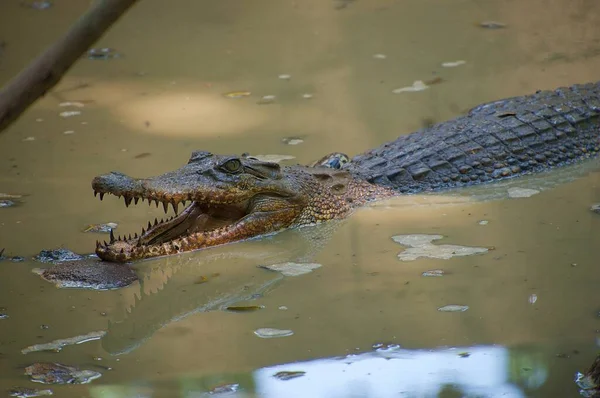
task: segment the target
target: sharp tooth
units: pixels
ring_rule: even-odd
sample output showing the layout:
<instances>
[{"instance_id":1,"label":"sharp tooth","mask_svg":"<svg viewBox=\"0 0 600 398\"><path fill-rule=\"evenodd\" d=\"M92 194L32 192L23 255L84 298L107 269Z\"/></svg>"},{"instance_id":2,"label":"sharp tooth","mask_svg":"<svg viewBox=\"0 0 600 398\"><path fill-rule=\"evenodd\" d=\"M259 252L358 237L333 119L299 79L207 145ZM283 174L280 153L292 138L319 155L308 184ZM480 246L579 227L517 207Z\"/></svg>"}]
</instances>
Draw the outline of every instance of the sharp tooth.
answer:
<instances>
[{"instance_id":1,"label":"sharp tooth","mask_svg":"<svg viewBox=\"0 0 600 398\"><path fill-rule=\"evenodd\" d=\"M182 200L181 202L185 208L186 205L187 200L186 202L186 200Z\"/></svg>"},{"instance_id":2,"label":"sharp tooth","mask_svg":"<svg viewBox=\"0 0 600 398\"><path fill-rule=\"evenodd\" d=\"M132 198L124 195L124 200L126 207L129 207L130 203L131 205Z\"/></svg>"},{"instance_id":3,"label":"sharp tooth","mask_svg":"<svg viewBox=\"0 0 600 398\"><path fill-rule=\"evenodd\" d=\"M156 208L158 208L159 204L159 202L160 201L156 200L155 201Z\"/></svg>"},{"instance_id":4,"label":"sharp tooth","mask_svg":"<svg viewBox=\"0 0 600 398\"><path fill-rule=\"evenodd\" d=\"M155 219L154 226L158 225L158 221L156 217Z\"/></svg>"},{"instance_id":5,"label":"sharp tooth","mask_svg":"<svg viewBox=\"0 0 600 398\"><path fill-rule=\"evenodd\" d=\"M152 200L150 199L148 199L148 205L151 206L152 202Z\"/></svg>"},{"instance_id":6,"label":"sharp tooth","mask_svg":"<svg viewBox=\"0 0 600 398\"><path fill-rule=\"evenodd\" d=\"M134 235L134 238L138 238L138 234L136 232ZM131 238L130 237L130 239L131 239Z\"/></svg>"},{"instance_id":7,"label":"sharp tooth","mask_svg":"<svg viewBox=\"0 0 600 398\"><path fill-rule=\"evenodd\" d=\"M104 240L104 245L107 246L108 246L108 243L105 241Z\"/></svg>"},{"instance_id":8,"label":"sharp tooth","mask_svg":"<svg viewBox=\"0 0 600 398\"><path fill-rule=\"evenodd\" d=\"M100 192L99 196L101 201L102 199L103 201L104 194L106 193Z\"/></svg>"},{"instance_id":9,"label":"sharp tooth","mask_svg":"<svg viewBox=\"0 0 600 398\"><path fill-rule=\"evenodd\" d=\"M131 234L129 234L128 239L128 240L132 240L132 238Z\"/></svg>"},{"instance_id":10,"label":"sharp tooth","mask_svg":"<svg viewBox=\"0 0 600 398\"><path fill-rule=\"evenodd\" d=\"M96 240L96 248L99 248L101 244L100 241Z\"/></svg>"},{"instance_id":11,"label":"sharp tooth","mask_svg":"<svg viewBox=\"0 0 600 398\"><path fill-rule=\"evenodd\" d=\"M138 196L137 198L136 196L134 199L134 204L137 205L139 200Z\"/></svg>"},{"instance_id":12,"label":"sharp tooth","mask_svg":"<svg viewBox=\"0 0 600 398\"><path fill-rule=\"evenodd\" d=\"M148 223L148 229L149 231L152 227L152 225L150 221Z\"/></svg>"},{"instance_id":13,"label":"sharp tooth","mask_svg":"<svg viewBox=\"0 0 600 398\"><path fill-rule=\"evenodd\" d=\"M114 234L113 235L113 230L111 227L110 232L110 240L111 244L115 241Z\"/></svg>"},{"instance_id":14,"label":"sharp tooth","mask_svg":"<svg viewBox=\"0 0 600 398\"><path fill-rule=\"evenodd\" d=\"M143 227L142 230L141 235L144 235L146 231L145 231Z\"/></svg>"},{"instance_id":15,"label":"sharp tooth","mask_svg":"<svg viewBox=\"0 0 600 398\"><path fill-rule=\"evenodd\" d=\"M160 224L161 222L161 224L164 223L164 219L161 218Z\"/></svg>"},{"instance_id":16,"label":"sharp tooth","mask_svg":"<svg viewBox=\"0 0 600 398\"><path fill-rule=\"evenodd\" d=\"M137 246L140 247L142 246L141 239L141 235L137 243Z\"/></svg>"},{"instance_id":17,"label":"sharp tooth","mask_svg":"<svg viewBox=\"0 0 600 398\"><path fill-rule=\"evenodd\" d=\"M96 197L98 193L98 192L94 190L94 197Z\"/></svg>"},{"instance_id":18,"label":"sharp tooth","mask_svg":"<svg viewBox=\"0 0 600 398\"><path fill-rule=\"evenodd\" d=\"M166 202L162 202L165 214L167 213L168 209L168 203Z\"/></svg>"},{"instance_id":19,"label":"sharp tooth","mask_svg":"<svg viewBox=\"0 0 600 398\"><path fill-rule=\"evenodd\" d=\"M171 203L174 211L177 216L178 213L178 203L177 203L174 201L171 202Z\"/></svg>"}]
</instances>

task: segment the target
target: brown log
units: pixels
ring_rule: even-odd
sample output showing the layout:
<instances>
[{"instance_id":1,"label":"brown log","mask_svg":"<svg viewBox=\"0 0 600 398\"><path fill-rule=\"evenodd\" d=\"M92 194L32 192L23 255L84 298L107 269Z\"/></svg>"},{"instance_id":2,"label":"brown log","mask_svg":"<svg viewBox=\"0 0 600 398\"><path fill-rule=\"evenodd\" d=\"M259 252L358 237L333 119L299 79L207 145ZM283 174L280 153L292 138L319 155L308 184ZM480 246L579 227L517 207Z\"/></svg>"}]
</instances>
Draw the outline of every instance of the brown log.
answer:
<instances>
[{"instance_id":1,"label":"brown log","mask_svg":"<svg viewBox=\"0 0 600 398\"><path fill-rule=\"evenodd\" d=\"M58 83L63 76L82 55L88 49L107 31L110 26L134 4L137 0L98 0L85 14L80 17L63 37L53 44L34 60L23 71L4 86L0 92L0 133L15 120L35 101Z\"/></svg>"}]
</instances>

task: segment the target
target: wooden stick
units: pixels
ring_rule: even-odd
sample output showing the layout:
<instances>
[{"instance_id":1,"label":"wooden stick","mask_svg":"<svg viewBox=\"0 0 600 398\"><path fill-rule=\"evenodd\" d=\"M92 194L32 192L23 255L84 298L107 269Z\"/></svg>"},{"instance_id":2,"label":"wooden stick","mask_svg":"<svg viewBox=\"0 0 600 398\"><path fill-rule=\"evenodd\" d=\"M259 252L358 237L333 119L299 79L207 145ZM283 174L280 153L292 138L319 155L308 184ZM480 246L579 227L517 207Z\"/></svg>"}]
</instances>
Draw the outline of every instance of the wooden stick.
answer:
<instances>
[{"instance_id":1,"label":"wooden stick","mask_svg":"<svg viewBox=\"0 0 600 398\"><path fill-rule=\"evenodd\" d=\"M107 31L110 26L134 4L137 0L98 0L85 14L81 16L64 36L48 48L40 55L24 70L7 84L3 88L0 92L0 133L15 120L35 101L58 83L64 75L81 56L87 50Z\"/></svg>"}]
</instances>

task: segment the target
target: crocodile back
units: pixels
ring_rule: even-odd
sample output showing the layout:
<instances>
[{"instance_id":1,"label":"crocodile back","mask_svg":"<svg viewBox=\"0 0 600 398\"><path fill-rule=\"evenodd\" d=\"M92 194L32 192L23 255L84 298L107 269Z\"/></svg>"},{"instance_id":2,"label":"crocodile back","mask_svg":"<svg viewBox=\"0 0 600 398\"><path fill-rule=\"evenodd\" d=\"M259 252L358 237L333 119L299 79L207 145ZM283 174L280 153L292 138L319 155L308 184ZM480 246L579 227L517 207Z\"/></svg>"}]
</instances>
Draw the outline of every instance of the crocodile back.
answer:
<instances>
[{"instance_id":1,"label":"crocodile back","mask_svg":"<svg viewBox=\"0 0 600 398\"><path fill-rule=\"evenodd\" d=\"M560 88L553 91L539 91L535 94L504 99L474 107L468 114L415 132L356 156L342 168L361 178L373 183L393 188L401 192L410 193L471 185L542 171L576 162L596 155L600 149L600 82Z\"/></svg>"}]
</instances>

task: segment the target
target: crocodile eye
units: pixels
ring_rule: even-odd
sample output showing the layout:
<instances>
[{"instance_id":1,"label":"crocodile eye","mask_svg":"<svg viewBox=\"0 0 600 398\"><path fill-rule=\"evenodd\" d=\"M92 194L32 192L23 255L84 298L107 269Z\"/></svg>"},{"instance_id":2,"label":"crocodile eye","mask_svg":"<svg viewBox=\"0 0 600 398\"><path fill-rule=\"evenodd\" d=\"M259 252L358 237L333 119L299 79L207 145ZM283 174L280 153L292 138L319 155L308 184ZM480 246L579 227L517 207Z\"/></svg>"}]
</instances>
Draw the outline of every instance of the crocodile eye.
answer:
<instances>
[{"instance_id":1,"label":"crocodile eye","mask_svg":"<svg viewBox=\"0 0 600 398\"><path fill-rule=\"evenodd\" d=\"M230 173L235 173L240 171L242 167L241 161L238 159L230 159L223 164L222 167L223 170Z\"/></svg>"}]
</instances>

